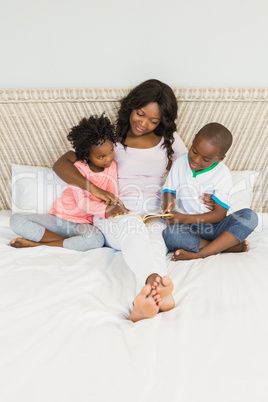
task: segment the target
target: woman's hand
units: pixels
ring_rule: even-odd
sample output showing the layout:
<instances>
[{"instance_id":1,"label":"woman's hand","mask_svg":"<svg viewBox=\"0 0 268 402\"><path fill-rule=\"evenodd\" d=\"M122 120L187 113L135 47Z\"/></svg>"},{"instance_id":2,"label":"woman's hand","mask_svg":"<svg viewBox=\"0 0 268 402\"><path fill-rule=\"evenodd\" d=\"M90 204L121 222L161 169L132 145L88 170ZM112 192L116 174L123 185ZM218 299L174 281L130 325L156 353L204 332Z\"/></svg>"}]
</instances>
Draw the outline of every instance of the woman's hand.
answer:
<instances>
[{"instance_id":1,"label":"woman's hand","mask_svg":"<svg viewBox=\"0 0 268 402\"><path fill-rule=\"evenodd\" d=\"M207 208L208 209L213 211L215 208L215 202L212 198L213 194L207 193L203 193L202 196L199 197L201 201L201 203L205 204Z\"/></svg>"},{"instance_id":2,"label":"woman's hand","mask_svg":"<svg viewBox=\"0 0 268 402\"><path fill-rule=\"evenodd\" d=\"M106 209L105 213L108 215L112 217L116 217L116 216L128 214L130 211L127 209L125 207L122 203L122 205L116 202L109 204L106 208Z\"/></svg>"}]
</instances>

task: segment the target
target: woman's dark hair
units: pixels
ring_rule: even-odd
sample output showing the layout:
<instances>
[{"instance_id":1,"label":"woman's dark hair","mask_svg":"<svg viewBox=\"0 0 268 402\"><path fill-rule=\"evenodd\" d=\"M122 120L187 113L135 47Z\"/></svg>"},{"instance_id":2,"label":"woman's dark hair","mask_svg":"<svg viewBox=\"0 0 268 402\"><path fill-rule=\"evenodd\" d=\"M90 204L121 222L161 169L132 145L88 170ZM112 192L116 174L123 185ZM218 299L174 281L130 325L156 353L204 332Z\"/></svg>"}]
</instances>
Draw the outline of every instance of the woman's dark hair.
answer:
<instances>
[{"instance_id":1,"label":"woman's dark hair","mask_svg":"<svg viewBox=\"0 0 268 402\"><path fill-rule=\"evenodd\" d=\"M116 133L114 128L109 119L103 115L99 116L92 116L89 118L84 118L80 121L78 125L73 127L67 137L75 149L75 153L78 160L83 161L89 162L89 151L92 145L98 146L102 145L106 140L110 140L114 144L118 141Z\"/></svg>"},{"instance_id":2,"label":"woman's dark hair","mask_svg":"<svg viewBox=\"0 0 268 402\"><path fill-rule=\"evenodd\" d=\"M133 89L131 91L126 97L121 100L120 108L118 114L118 118L116 124L116 131L123 145L130 127L129 121L130 115L133 110L137 110L145 106L150 103L154 102L158 103L161 113L161 119L160 123L154 131L157 136L165 138L163 146L166 150L169 162L167 167L170 168L172 163L171 157L174 152L172 146L174 139L173 134L176 130L175 120L177 117L177 101L173 91L167 84L155 79L151 79L142 83Z\"/></svg>"}]
</instances>

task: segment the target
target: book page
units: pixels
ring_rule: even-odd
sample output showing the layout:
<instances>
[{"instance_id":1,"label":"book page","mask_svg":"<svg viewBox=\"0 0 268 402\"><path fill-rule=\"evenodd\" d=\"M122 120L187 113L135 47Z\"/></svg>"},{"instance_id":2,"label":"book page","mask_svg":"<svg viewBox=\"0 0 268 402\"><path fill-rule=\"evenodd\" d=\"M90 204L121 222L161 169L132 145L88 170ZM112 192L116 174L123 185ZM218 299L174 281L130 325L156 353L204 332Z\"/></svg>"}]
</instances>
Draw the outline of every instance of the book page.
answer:
<instances>
[{"instance_id":1,"label":"book page","mask_svg":"<svg viewBox=\"0 0 268 402\"><path fill-rule=\"evenodd\" d=\"M152 214L144 215L142 218L143 222L144 222L148 219L152 218L156 218L158 217L160 218L172 216L172 214L171 213L167 213L163 214L159 213L160 214Z\"/></svg>"},{"instance_id":2,"label":"book page","mask_svg":"<svg viewBox=\"0 0 268 402\"><path fill-rule=\"evenodd\" d=\"M157 218L157 217L161 218L163 217L172 216L172 213L167 213L163 214L160 212L161 213L150 214L140 215L133 212L130 212L128 215L136 216L144 222L148 219L153 218ZM122 215L117 215L119 216L116 216L112 219L117 219Z\"/></svg>"}]
</instances>

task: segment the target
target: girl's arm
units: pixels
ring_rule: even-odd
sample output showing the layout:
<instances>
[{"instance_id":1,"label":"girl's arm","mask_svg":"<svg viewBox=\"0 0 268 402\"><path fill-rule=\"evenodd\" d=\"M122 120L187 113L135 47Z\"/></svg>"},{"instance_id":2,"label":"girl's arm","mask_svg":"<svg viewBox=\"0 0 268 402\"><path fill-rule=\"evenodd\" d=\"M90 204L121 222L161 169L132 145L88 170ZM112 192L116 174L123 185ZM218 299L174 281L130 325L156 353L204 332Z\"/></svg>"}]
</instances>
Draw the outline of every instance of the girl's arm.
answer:
<instances>
[{"instance_id":1,"label":"girl's arm","mask_svg":"<svg viewBox=\"0 0 268 402\"><path fill-rule=\"evenodd\" d=\"M79 172L74 165L77 159L74 151L68 151L57 160L53 166L53 169L60 178L67 183L78 187L89 192L96 197L104 201L107 205L111 203L115 203L117 202L121 205L123 205L122 201L112 193L106 191L99 188L92 183L83 176Z\"/></svg>"}]
</instances>

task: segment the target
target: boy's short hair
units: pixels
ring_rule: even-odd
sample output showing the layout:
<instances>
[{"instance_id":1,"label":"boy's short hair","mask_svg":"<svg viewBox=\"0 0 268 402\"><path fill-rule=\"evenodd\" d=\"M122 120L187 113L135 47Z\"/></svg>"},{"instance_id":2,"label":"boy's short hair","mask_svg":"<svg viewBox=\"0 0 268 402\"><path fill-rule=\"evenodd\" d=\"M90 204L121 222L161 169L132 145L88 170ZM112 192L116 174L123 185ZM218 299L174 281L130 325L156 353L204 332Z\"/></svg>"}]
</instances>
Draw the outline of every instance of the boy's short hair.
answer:
<instances>
[{"instance_id":1,"label":"boy's short hair","mask_svg":"<svg viewBox=\"0 0 268 402\"><path fill-rule=\"evenodd\" d=\"M221 156L225 155L227 151L228 151L232 144L233 138L231 132L224 126L218 123L214 122L210 123L209 123L200 129L196 136L197 137L201 136L209 142L214 146L219 148L220 150L220 156Z\"/></svg>"},{"instance_id":2,"label":"boy's short hair","mask_svg":"<svg viewBox=\"0 0 268 402\"><path fill-rule=\"evenodd\" d=\"M102 114L100 117L94 115L88 118L83 118L79 123L79 124L73 127L67 137L73 146L75 150L76 156L79 161L86 161L88 164L89 152L90 148L94 145L97 146L102 145L106 140L110 140L114 145L118 140L115 130L109 119Z\"/></svg>"}]
</instances>

